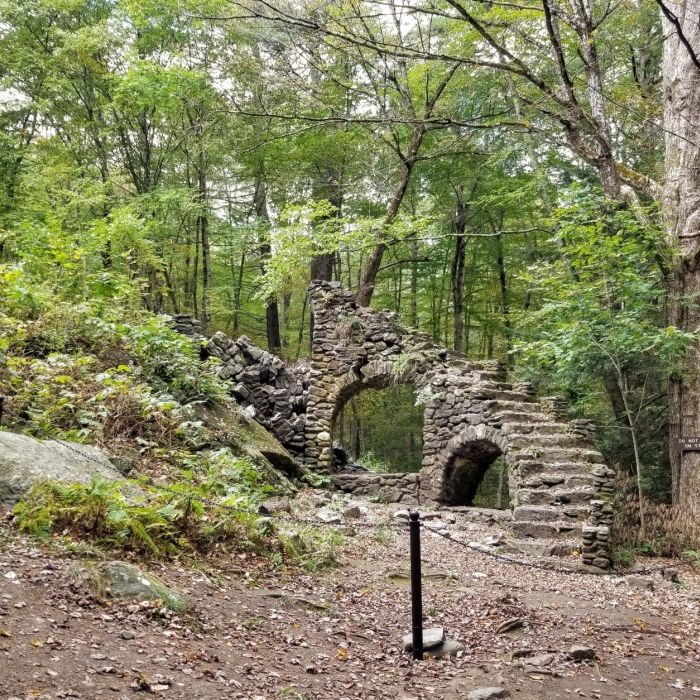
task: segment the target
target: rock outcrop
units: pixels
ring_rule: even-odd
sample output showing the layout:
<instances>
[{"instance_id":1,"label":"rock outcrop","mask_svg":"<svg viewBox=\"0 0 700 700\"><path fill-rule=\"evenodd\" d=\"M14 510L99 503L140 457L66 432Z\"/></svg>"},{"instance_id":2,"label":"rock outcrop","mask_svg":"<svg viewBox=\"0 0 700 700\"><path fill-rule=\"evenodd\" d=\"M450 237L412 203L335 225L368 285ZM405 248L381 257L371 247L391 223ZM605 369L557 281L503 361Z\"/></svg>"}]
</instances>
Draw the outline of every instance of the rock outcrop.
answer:
<instances>
[{"instance_id":1,"label":"rock outcrop","mask_svg":"<svg viewBox=\"0 0 700 700\"><path fill-rule=\"evenodd\" d=\"M122 476L103 453L92 447L77 443L55 440L42 441L28 436L6 432L0 432L0 503L13 504L35 484L48 479L64 482L76 482L87 483L95 477L107 480L119 480Z\"/></svg>"}]
</instances>

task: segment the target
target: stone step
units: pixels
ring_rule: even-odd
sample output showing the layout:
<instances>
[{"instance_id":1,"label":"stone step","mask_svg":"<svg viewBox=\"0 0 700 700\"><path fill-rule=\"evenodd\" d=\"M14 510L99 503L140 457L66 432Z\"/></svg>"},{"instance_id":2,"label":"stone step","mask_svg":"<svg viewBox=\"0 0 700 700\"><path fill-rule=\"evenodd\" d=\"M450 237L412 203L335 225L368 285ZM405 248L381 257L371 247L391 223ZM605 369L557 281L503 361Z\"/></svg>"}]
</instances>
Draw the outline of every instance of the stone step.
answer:
<instances>
[{"instance_id":1,"label":"stone step","mask_svg":"<svg viewBox=\"0 0 700 700\"><path fill-rule=\"evenodd\" d=\"M549 505L521 505L516 507L513 512L513 521L552 522L573 520L578 521L584 521L588 518L589 512L589 505L561 505L557 506Z\"/></svg>"},{"instance_id":2,"label":"stone step","mask_svg":"<svg viewBox=\"0 0 700 700\"><path fill-rule=\"evenodd\" d=\"M509 423L503 422L503 428L509 430L509 434L514 435L519 434L528 435L534 433L541 435L548 435L567 434L568 424L555 422L545 423L511 422Z\"/></svg>"},{"instance_id":3,"label":"stone step","mask_svg":"<svg viewBox=\"0 0 700 700\"><path fill-rule=\"evenodd\" d=\"M521 448L517 450L524 460L529 458L536 459L545 464L551 465L563 462L581 462L590 464L594 463L599 464L601 459L601 454L596 450L588 448L563 447L555 446L541 445L536 447Z\"/></svg>"},{"instance_id":4,"label":"stone step","mask_svg":"<svg viewBox=\"0 0 700 700\"><path fill-rule=\"evenodd\" d=\"M509 402L493 402L489 419L499 418L502 424L513 423L536 426L542 424L552 424L552 418L538 411L536 404L527 404L511 402L513 406L505 406L504 404ZM492 402L486 402L488 404Z\"/></svg>"},{"instance_id":5,"label":"stone step","mask_svg":"<svg viewBox=\"0 0 700 700\"><path fill-rule=\"evenodd\" d=\"M526 394L519 392L507 390L500 388L487 388L482 386L478 386L472 390L472 397L488 400L496 400L500 402L504 401L524 403L531 403L536 407L540 407L534 398Z\"/></svg>"},{"instance_id":6,"label":"stone step","mask_svg":"<svg viewBox=\"0 0 700 700\"><path fill-rule=\"evenodd\" d=\"M583 504L588 504L590 500L594 498L596 488L592 485L585 485L578 488L567 488L563 482L556 487L544 488L540 487L528 488L521 488L517 490L517 497L522 505L547 505L570 504L576 505Z\"/></svg>"},{"instance_id":7,"label":"stone step","mask_svg":"<svg viewBox=\"0 0 700 700\"><path fill-rule=\"evenodd\" d=\"M512 531L513 537L518 538L560 540L580 540L582 524L574 521L545 522L531 521L522 521L514 521L512 525Z\"/></svg>"},{"instance_id":8,"label":"stone step","mask_svg":"<svg viewBox=\"0 0 700 700\"><path fill-rule=\"evenodd\" d=\"M522 476L528 476L549 473L564 473L567 475L576 474L589 475L593 476L592 471L593 464L588 462L572 461L545 461L542 457L534 459L526 454L521 457L519 451L513 451L511 458L514 468L518 469Z\"/></svg>"},{"instance_id":9,"label":"stone step","mask_svg":"<svg viewBox=\"0 0 700 700\"><path fill-rule=\"evenodd\" d=\"M487 398L482 400L486 407L492 411L515 411L525 413L529 415L532 413L539 413L549 421L554 419L541 412L539 406L536 402L511 399L497 399Z\"/></svg>"},{"instance_id":10,"label":"stone step","mask_svg":"<svg viewBox=\"0 0 700 700\"><path fill-rule=\"evenodd\" d=\"M510 445L515 448L532 447L577 447L581 445L582 439L574 435L562 433L542 434L538 431L534 433L513 433L508 436L508 440Z\"/></svg>"},{"instance_id":11,"label":"stone step","mask_svg":"<svg viewBox=\"0 0 700 700\"><path fill-rule=\"evenodd\" d=\"M546 464L540 459L532 459L529 457L523 457L523 459L514 459L513 468L517 470L522 478L533 476L538 476L545 473L550 473L563 476L571 476L571 474L585 474L588 472L587 465L580 462L560 462L556 465L552 464Z\"/></svg>"},{"instance_id":12,"label":"stone step","mask_svg":"<svg viewBox=\"0 0 700 700\"><path fill-rule=\"evenodd\" d=\"M499 383L503 376L500 373L489 370L475 369L475 372L480 380L485 381L491 381L495 383Z\"/></svg>"},{"instance_id":13,"label":"stone step","mask_svg":"<svg viewBox=\"0 0 700 700\"><path fill-rule=\"evenodd\" d=\"M572 473L548 471L546 472L538 472L524 479L522 484L523 488L547 488L551 489L555 487L560 488L573 489L593 487L595 492L596 480L592 474L584 474L576 472Z\"/></svg>"}]
</instances>

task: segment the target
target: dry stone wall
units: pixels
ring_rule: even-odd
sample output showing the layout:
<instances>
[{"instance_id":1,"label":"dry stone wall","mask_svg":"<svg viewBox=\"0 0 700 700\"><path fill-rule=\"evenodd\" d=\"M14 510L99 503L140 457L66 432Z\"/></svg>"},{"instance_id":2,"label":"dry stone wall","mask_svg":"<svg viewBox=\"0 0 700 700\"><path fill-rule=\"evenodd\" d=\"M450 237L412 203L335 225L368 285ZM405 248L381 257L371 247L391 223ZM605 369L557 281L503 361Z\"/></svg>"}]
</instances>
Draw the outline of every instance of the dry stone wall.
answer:
<instances>
[{"instance_id":1,"label":"dry stone wall","mask_svg":"<svg viewBox=\"0 0 700 700\"><path fill-rule=\"evenodd\" d=\"M278 357L256 346L245 336L235 341L218 331L208 343L208 351L222 361L221 377L234 381L232 393L243 406L249 408L252 415L265 427L272 432L284 446L299 457L303 457L305 428L309 383L309 367L302 364L292 367L288 366Z\"/></svg>"},{"instance_id":2,"label":"dry stone wall","mask_svg":"<svg viewBox=\"0 0 700 700\"><path fill-rule=\"evenodd\" d=\"M420 501L420 479L418 473L401 473L379 474L371 472L339 472L332 475L331 479L334 485L341 490L351 494L374 498L382 502L399 503L406 505L418 505Z\"/></svg>"},{"instance_id":3,"label":"dry stone wall","mask_svg":"<svg viewBox=\"0 0 700 700\"><path fill-rule=\"evenodd\" d=\"M600 568L609 566L609 532L611 521L612 472L592 445L593 425L585 420L568 421L566 401L557 396L538 399L528 383L507 383L504 367L496 362L475 362L433 343L428 336L401 327L394 313L359 307L351 294L335 283L313 282L309 289L314 321L311 362L291 367L243 337L235 341L218 332L208 343L208 351L222 361L221 375L233 381L233 394L308 467L329 474L337 487L345 491L395 502L457 507L470 505L485 471L501 455L509 467L513 534L522 538L575 540L576 544L584 543L584 562ZM332 439L335 416L350 398L368 388L381 389L395 383L412 384L424 409L422 470L417 474L380 474L338 470L333 464ZM179 316L175 325L186 332L187 323Z\"/></svg>"}]
</instances>

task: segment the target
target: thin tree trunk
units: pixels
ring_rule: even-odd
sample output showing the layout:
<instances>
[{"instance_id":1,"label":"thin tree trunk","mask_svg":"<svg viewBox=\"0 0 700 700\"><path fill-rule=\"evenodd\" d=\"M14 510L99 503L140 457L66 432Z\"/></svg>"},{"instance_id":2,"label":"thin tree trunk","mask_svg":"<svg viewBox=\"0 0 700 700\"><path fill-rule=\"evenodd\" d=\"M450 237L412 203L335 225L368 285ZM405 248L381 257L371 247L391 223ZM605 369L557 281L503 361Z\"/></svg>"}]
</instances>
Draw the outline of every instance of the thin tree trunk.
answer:
<instances>
[{"instance_id":1,"label":"thin tree trunk","mask_svg":"<svg viewBox=\"0 0 700 700\"><path fill-rule=\"evenodd\" d=\"M237 284L234 291L232 324L233 336L237 335L239 329L241 302L246 256L245 248L242 246L241 251L240 262L238 268Z\"/></svg>"},{"instance_id":2,"label":"thin tree trunk","mask_svg":"<svg viewBox=\"0 0 700 700\"><path fill-rule=\"evenodd\" d=\"M414 130L406 155L402 160L402 166L400 179L388 207L381 229L378 233L380 240L370 255L363 270L361 279L356 296L357 303L362 306L369 306L373 295L377 277L387 245L382 239L387 228L393 223L397 216L402 202L407 190L419 150L426 131L424 124L420 124Z\"/></svg>"},{"instance_id":3,"label":"thin tree trunk","mask_svg":"<svg viewBox=\"0 0 700 700\"><path fill-rule=\"evenodd\" d=\"M259 248L261 259L261 269L264 274L271 252L271 246L269 238L269 215L267 209L267 195L263 177L261 172L256 178L254 194L254 207L257 219L263 224L264 229L259 241ZM280 320L277 299L272 293L268 298L266 304L266 334L269 352L278 352L281 347Z\"/></svg>"},{"instance_id":4,"label":"thin tree trunk","mask_svg":"<svg viewBox=\"0 0 700 700\"><path fill-rule=\"evenodd\" d=\"M414 238L411 242L412 257L413 259L411 267L411 279L410 286L411 292L410 315L410 324L412 328L417 329L418 327L418 251L418 241Z\"/></svg>"},{"instance_id":5,"label":"thin tree trunk","mask_svg":"<svg viewBox=\"0 0 700 700\"><path fill-rule=\"evenodd\" d=\"M451 271L451 280L453 307L453 347L456 352L464 352L464 319L463 315L464 309L464 286L466 243L465 231L466 227L466 208L464 200L463 186L459 184L455 191L454 227L455 233L455 246Z\"/></svg>"},{"instance_id":6,"label":"thin tree trunk","mask_svg":"<svg viewBox=\"0 0 700 700\"><path fill-rule=\"evenodd\" d=\"M507 278L505 267L502 237L499 232L495 237L497 262L499 277L499 286L500 292L501 308L506 346L506 362L509 369L512 365L512 357L511 353L512 345L512 334L509 303L508 299Z\"/></svg>"},{"instance_id":7,"label":"thin tree trunk","mask_svg":"<svg viewBox=\"0 0 700 700\"><path fill-rule=\"evenodd\" d=\"M636 425L636 421L630 406L628 397L629 391L628 383L626 375L620 370L618 370L618 380L620 393L622 398L628 423L632 441L634 455L636 479L639 503L640 517L640 536L643 537L645 532L645 523L644 504L642 484L642 467Z\"/></svg>"},{"instance_id":8,"label":"thin tree trunk","mask_svg":"<svg viewBox=\"0 0 700 700\"><path fill-rule=\"evenodd\" d=\"M197 225L202 253L202 271L201 320L204 333L209 334L211 327L210 303L211 269L211 260L209 234L209 221L207 213L208 200L206 176L206 163L203 150L203 146L200 142L197 166L198 201L200 209L197 219Z\"/></svg>"},{"instance_id":9,"label":"thin tree trunk","mask_svg":"<svg viewBox=\"0 0 700 700\"><path fill-rule=\"evenodd\" d=\"M306 311L308 303L308 291L304 297L301 314L300 324L297 342L297 348L295 358L297 361L299 358L301 353L301 349L303 341L303 337L305 325L305 321Z\"/></svg>"}]
</instances>

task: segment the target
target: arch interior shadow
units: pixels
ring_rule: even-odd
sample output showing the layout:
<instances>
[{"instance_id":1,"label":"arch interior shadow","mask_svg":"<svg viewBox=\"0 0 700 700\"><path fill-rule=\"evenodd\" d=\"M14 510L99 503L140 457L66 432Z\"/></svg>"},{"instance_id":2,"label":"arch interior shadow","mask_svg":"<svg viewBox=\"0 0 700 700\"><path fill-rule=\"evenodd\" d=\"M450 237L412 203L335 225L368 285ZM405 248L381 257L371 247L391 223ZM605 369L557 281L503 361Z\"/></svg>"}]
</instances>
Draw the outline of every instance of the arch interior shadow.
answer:
<instances>
[{"instance_id":1,"label":"arch interior shadow","mask_svg":"<svg viewBox=\"0 0 700 700\"><path fill-rule=\"evenodd\" d=\"M440 501L443 505L456 506L472 506L474 498L484 476L491 465L502 453L501 449L491 441L485 440L476 440L467 443L451 458L445 468L442 492Z\"/></svg>"}]
</instances>

